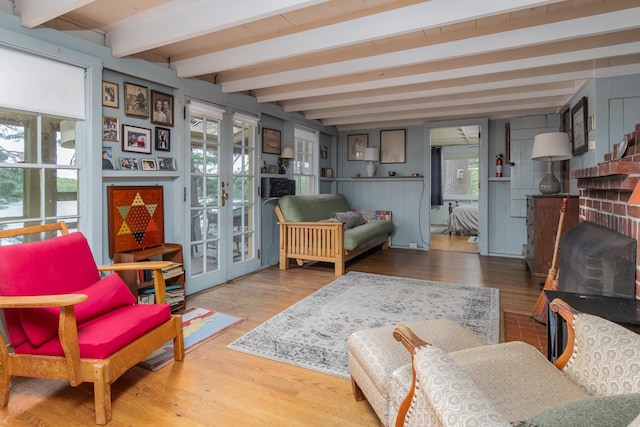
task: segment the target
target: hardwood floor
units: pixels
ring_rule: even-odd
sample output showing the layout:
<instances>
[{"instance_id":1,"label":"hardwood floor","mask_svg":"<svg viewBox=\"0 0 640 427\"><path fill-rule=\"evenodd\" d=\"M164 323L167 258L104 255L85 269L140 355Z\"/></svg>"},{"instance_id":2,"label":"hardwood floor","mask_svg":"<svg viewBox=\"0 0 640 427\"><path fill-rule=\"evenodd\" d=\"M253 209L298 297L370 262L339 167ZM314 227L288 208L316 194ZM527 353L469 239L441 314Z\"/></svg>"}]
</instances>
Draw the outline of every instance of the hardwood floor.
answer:
<instances>
[{"instance_id":1,"label":"hardwood floor","mask_svg":"<svg viewBox=\"0 0 640 427\"><path fill-rule=\"evenodd\" d=\"M187 355L183 363L174 363L156 372L151 372L135 367L123 375L113 386L113 419L109 426L334 426L379 426L379 421L366 401L357 402L352 398L350 381L227 349L228 344L294 303L334 280L333 267L328 265L313 265L303 268L294 267L284 272L274 266L190 297L188 307L203 307L245 318L245 320ZM524 260L494 257L482 257L477 254L395 249L385 251L377 250L347 264L347 271L359 271L478 286L500 288L501 309L529 314L540 292L529 287L530 279ZM63 425L68 426L93 426L94 420L92 388L87 383L73 389L63 382L28 378L14 378L8 407L0 410L0 425L23 426Z\"/></svg>"}]
</instances>

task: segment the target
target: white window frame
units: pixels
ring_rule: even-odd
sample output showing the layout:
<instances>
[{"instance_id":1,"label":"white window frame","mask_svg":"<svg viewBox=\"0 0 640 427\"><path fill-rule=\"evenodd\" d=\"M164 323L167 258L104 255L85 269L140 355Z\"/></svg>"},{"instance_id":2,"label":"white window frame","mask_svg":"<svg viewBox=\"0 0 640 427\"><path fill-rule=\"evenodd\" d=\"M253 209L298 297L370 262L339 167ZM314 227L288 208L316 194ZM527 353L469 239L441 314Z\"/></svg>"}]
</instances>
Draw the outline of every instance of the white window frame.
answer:
<instances>
[{"instance_id":1,"label":"white window frame","mask_svg":"<svg viewBox=\"0 0 640 427\"><path fill-rule=\"evenodd\" d=\"M318 166L319 150L318 144L319 132L302 127L294 126L294 156L292 168L293 179L296 183L296 194L303 195L307 195L318 194L319 190ZM303 181L309 182L313 188L310 189L301 185Z\"/></svg>"}]
</instances>

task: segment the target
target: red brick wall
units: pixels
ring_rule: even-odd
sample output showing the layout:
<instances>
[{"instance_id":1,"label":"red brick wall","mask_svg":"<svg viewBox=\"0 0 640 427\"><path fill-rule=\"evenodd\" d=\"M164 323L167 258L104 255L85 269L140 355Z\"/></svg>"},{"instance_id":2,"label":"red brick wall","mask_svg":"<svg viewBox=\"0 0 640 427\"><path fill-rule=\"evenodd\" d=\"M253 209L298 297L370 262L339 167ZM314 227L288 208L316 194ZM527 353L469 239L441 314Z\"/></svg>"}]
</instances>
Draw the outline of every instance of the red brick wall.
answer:
<instances>
[{"instance_id":1,"label":"red brick wall","mask_svg":"<svg viewBox=\"0 0 640 427\"><path fill-rule=\"evenodd\" d=\"M572 171L570 177L578 179L579 196L580 200L579 221L588 221L606 227L633 238L638 241L640 237L640 205L629 205L628 201L634 189L640 178L640 125L638 124L635 132L627 135L628 146L621 160L612 160L614 152L605 156L605 161L593 167ZM640 251L638 251L638 259L636 263L636 298L640 300Z\"/></svg>"}]
</instances>

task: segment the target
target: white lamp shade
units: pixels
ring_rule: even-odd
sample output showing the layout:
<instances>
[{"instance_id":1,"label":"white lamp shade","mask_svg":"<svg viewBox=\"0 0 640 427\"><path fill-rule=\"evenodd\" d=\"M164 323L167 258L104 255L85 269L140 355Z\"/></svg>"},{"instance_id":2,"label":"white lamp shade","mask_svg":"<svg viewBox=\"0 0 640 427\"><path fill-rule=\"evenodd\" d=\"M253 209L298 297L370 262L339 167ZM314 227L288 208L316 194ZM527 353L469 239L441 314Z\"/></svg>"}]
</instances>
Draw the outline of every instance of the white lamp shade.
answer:
<instances>
[{"instance_id":1,"label":"white lamp shade","mask_svg":"<svg viewBox=\"0 0 640 427\"><path fill-rule=\"evenodd\" d=\"M535 136L532 152L531 160L555 161L571 159L572 155L568 134L563 132L553 132L549 133L544 133Z\"/></svg>"},{"instance_id":2,"label":"white lamp shade","mask_svg":"<svg viewBox=\"0 0 640 427\"><path fill-rule=\"evenodd\" d=\"M294 157L293 147L285 147L282 151L281 155L280 157L284 159L293 159Z\"/></svg>"},{"instance_id":3,"label":"white lamp shade","mask_svg":"<svg viewBox=\"0 0 640 427\"><path fill-rule=\"evenodd\" d=\"M76 140L75 127L76 125L74 121L63 120L60 122L61 146L64 148L75 148L75 138Z\"/></svg>"},{"instance_id":4,"label":"white lamp shade","mask_svg":"<svg viewBox=\"0 0 640 427\"><path fill-rule=\"evenodd\" d=\"M379 149L377 148L366 148L364 152L364 155L363 160L366 161L378 161L379 159Z\"/></svg>"}]
</instances>

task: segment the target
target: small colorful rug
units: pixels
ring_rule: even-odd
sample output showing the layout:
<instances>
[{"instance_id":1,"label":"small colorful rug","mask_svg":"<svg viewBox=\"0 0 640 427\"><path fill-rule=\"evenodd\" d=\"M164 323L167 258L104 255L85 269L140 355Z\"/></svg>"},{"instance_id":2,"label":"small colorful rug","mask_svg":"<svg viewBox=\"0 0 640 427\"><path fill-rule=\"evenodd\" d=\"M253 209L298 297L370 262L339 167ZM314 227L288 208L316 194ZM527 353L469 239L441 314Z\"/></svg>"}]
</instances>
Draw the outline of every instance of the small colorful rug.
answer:
<instances>
[{"instance_id":1,"label":"small colorful rug","mask_svg":"<svg viewBox=\"0 0 640 427\"><path fill-rule=\"evenodd\" d=\"M182 314L185 354L190 352L229 328L241 322L243 319L217 312L201 308L192 308ZM156 371L174 361L173 348L173 341L168 341L152 354L144 361L137 365L149 370Z\"/></svg>"}]
</instances>

